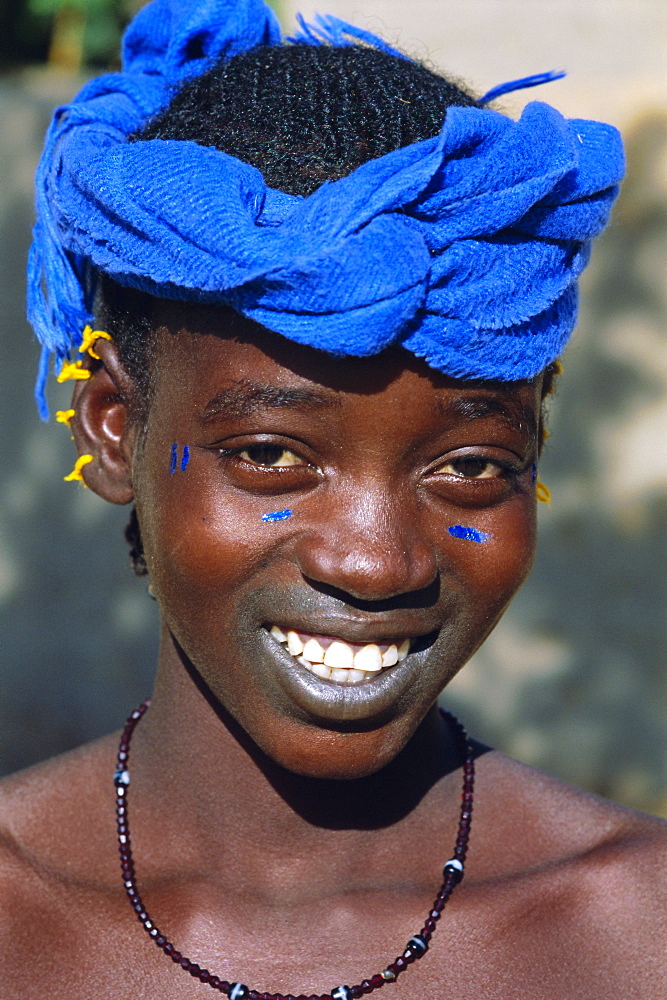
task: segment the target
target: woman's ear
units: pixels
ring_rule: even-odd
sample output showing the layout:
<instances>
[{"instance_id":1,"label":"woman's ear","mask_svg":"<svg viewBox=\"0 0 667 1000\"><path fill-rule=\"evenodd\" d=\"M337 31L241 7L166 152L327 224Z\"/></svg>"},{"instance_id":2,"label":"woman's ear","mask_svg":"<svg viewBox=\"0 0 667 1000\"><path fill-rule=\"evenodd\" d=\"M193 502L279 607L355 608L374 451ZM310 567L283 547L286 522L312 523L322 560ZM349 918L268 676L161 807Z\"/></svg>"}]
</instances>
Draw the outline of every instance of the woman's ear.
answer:
<instances>
[{"instance_id":1,"label":"woman's ear","mask_svg":"<svg viewBox=\"0 0 667 1000\"><path fill-rule=\"evenodd\" d=\"M78 381L73 390L72 407L75 412L70 425L76 444L79 457L92 456L81 468L81 475L86 486L111 503L122 505L131 502L134 497L132 482L132 458L138 424L131 417L131 402L136 388L120 361L115 343L99 338L94 344L101 363L92 369L90 378Z\"/></svg>"}]
</instances>

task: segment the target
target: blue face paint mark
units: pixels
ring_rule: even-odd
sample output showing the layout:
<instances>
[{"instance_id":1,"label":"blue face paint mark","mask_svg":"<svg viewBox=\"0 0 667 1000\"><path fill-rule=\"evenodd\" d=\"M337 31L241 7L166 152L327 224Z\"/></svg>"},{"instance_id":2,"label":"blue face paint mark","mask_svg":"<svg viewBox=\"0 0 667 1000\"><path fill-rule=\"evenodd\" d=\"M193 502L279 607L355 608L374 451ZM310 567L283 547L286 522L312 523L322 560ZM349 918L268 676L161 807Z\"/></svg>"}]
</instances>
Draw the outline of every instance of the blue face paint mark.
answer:
<instances>
[{"instance_id":1,"label":"blue face paint mark","mask_svg":"<svg viewBox=\"0 0 667 1000\"><path fill-rule=\"evenodd\" d=\"M491 538L491 535L468 526L459 525L455 525L448 528L449 534L453 537L478 543L488 542Z\"/></svg>"},{"instance_id":2,"label":"blue face paint mark","mask_svg":"<svg viewBox=\"0 0 667 1000\"><path fill-rule=\"evenodd\" d=\"M175 473L177 465L177 457L178 447L176 443L171 445L171 452L170 473L173 474Z\"/></svg>"},{"instance_id":3,"label":"blue face paint mark","mask_svg":"<svg viewBox=\"0 0 667 1000\"><path fill-rule=\"evenodd\" d=\"M185 471L189 461L190 455L189 446L185 445L183 450L183 454L180 467L181 471Z\"/></svg>"},{"instance_id":4,"label":"blue face paint mark","mask_svg":"<svg viewBox=\"0 0 667 1000\"><path fill-rule=\"evenodd\" d=\"M532 484L535 485L537 481L538 475L537 466L534 462L532 465Z\"/></svg>"},{"instance_id":5,"label":"blue face paint mark","mask_svg":"<svg viewBox=\"0 0 667 1000\"><path fill-rule=\"evenodd\" d=\"M290 510L282 510L264 514L260 517L262 522L273 522L283 520L292 516L293 512Z\"/></svg>"}]
</instances>

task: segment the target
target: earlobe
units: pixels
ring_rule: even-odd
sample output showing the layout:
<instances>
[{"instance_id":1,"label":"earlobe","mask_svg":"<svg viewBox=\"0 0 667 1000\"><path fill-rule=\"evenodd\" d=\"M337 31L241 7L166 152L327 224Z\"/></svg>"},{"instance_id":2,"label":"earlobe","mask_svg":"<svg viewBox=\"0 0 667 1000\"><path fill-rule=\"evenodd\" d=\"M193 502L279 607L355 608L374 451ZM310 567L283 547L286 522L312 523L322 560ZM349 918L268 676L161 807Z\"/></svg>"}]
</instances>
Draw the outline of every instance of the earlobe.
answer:
<instances>
[{"instance_id":1,"label":"earlobe","mask_svg":"<svg viewBox=\"0 0 667 1000\"><path fill-rule=\"evenodd\" d=\"M77 382L73 390L72 407L75 412L70 425L76 443L79 456L93 456L81 470L81 476L86 486L109 502L121 505L129 503L134 499L131 466L134 437L129 405L133 384L119 360L114 342L98 341L96 348L101 363L91 369L91 377Z\"/></svg>"}]
</instances>

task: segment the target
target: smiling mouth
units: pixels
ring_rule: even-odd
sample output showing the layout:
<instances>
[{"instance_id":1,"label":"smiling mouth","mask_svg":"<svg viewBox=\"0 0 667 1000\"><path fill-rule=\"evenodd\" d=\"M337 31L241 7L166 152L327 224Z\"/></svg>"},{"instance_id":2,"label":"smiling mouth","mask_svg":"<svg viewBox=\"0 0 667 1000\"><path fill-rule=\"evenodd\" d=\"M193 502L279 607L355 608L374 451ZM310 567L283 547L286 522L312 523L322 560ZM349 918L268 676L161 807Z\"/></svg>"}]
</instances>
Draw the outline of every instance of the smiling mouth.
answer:
<instances>
[{"instance_id":1,"label":"smiling mouth","mask_svg":"<svg viewBox=\"0 0 667 1000\"><path fill-rule=\"evenodd\" d=\"M321 679L344 685L356 685L371 681L407 657L410 650L410 639L392 643L349 643L337 637L283 629L276 625L267 628L271 636L287 650L295 660L308 671Z\"/></svg>"}]
</instances>

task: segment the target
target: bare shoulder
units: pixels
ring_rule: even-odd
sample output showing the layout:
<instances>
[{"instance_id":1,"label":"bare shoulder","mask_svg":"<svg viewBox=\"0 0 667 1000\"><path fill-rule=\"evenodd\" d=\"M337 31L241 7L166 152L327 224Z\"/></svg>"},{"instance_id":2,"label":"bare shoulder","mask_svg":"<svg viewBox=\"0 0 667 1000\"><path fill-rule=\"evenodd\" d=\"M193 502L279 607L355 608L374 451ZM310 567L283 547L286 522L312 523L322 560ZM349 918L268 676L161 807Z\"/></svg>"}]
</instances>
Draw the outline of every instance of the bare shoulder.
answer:
<instances>
[{"instance_id":1,"label":"bare shoulder","mask_svg":"<svg viewBox=\"0 0 667 1000\"><path fill-rule=\"evenodd\" d=\"M102 790L99 785L100 779L107 779L107 787L114 760L114 735L90 743L4 778L0 780L0 833L4 850L15 838L39 841L61 814L61 819L78 811L78 802L83 801L89 806L91 799L97 798Z\"/></svg>"},{"instance_id":2,"label":"bare shoulder","mask_svg":"<svg viewBox=\"0 0 667 1000\"><path fill-rule=\"evenodd\" d=\"M503 913L503 933L515 954L512 966L515 975L522 960L536 960L547 995L660 998L667 993L667 822L620 806L580 790L495 751L479 758L475 803L475 822L469 862L471 896L489 913L489 935L497 935L498 913Z\"/></svg>"},{"instance_id":3,"label":"bare shoulder","mask_svg":"<svg viewBox=\"0 0 667 1000\"><path fill-rule=\"evenodd\" d=\"M491 837L496 843L503 842L507 867L518 866L525 871L546 869L556 870L561 866L575 868L582 879L599 879L601 885L608 879L623 879L616 886L623 886L626 907L632 903L631 893L644 887L643 903L652 897L664 904L667 891L667 820L635 811L584 791L496 751L479 758L476 801L476 816L479 834L484 843L487 837L484 829L495 831Z\"/></svg>"},{"instance_id":4,"label":"bare shoulder","mask_svg":"<svg viewBox=\"0 0 667 1000\"><path fill-rule=\"evenodd\" d=\"M44 922L43 932L48 938L48 926L55 926L65 914L72 892L84 895L104 890L108 878L113 879L114 842L113 813L103 807L109 796L109 762L114 760L113 741L104 739L25 770L0 781L0 943L30 947L28 941L35 935L35 923ZM100 861L108 851L111 862L109 873Z\"/></svg>"}]
</instances>

